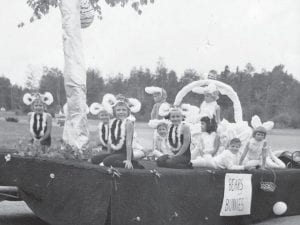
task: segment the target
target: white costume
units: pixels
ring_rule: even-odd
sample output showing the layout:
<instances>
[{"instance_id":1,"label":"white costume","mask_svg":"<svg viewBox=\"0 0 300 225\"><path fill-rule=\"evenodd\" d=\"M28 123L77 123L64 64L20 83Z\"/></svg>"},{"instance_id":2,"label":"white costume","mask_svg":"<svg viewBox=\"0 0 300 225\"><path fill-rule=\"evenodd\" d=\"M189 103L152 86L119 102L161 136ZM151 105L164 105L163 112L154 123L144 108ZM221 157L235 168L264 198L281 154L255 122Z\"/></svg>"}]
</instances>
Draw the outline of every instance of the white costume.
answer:
<instances>
[{"instance_id":1,"label":"white costume","mask_svg":"<svg viewBox=\"0 0 300 225\"><path fill-rule=\"evenodd\" d=\"M216 117L216 112L218 107L219 107L216 101L210 102L208 103L206 102L204 100L200 106L200 117L207 116L210 118Z\"/></svg>"},{"instance_id":2,"label":"white costume","mask_svg":"<svg viewBox=\"0 0 300 225\"><path fill-rule=\"evenodd\" d=\"M199 139L197 144L191 153L191 158L194 159L200 156L200 152L202 152L206 155L212 155L215 151L215 146L216 132L209 133L205 132L202 132Z\"/></svg>"},{"instance_id":3,"label":"white costume","mask_svg":"<svg viewBox=\"0 0 300 225\"><path fill-rule=\"evenodd\" d=\"M248 144L248 151L245 159L243 163L244 165L256 167L257 166L261 166L262 164L262 153L265 141L257 141L253 138L251 138ZM266 167L271 168L285 168L285 164L279 159L275 156L269 148L266 148Z\"/></svg>"},{"instance_id":4,"label":"white costume","mask_svg":"<svg viewBox=\"0 0 300 225\"><path fill-rule=\"evenodd\" d=\"M205 167L217 169L221 169L238 170L244 170L244 166L243 165L239 165L239 156L238 154L234 154L229 150L224 150L223 152L213 158L211 155L204 155L204 157L198 156L195 160L191 160L192 163L194 167Z\"/></svg>"},{"instance_id":5,"label":"white costume","mask_svg":"<svg viewBox=\"0 0 300 225\"><path fill-rule=\"evenodd\" d=\"M174 154L169 147L168 142L168 138L166 137L162 137L157 134L157 135L154 140L154 144L153 155L156 157L160 157L164 155L174 155Z\"/></svg>"}]
</instances>

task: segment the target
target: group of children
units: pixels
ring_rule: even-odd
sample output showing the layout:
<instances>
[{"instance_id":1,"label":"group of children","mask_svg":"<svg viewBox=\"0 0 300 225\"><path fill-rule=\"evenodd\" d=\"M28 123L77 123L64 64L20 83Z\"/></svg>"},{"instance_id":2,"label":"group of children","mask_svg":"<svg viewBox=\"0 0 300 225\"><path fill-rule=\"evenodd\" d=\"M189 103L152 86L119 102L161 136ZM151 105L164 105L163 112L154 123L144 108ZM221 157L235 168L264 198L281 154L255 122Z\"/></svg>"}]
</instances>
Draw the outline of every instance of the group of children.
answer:
<instances>
[{"instance_id":1,"label":"group of children","mask_svg":"<svg viewBox=\"0 0 300 225\"><path fill-rule=\"evenodd\" d=\"M163 88L155 87L148 87L144 90L149 94L152 94L155 102L151 115L151 119L148 124L154 130L153 135L153 149L147 151L138 143L134 126L135 120L132 113L137 113L141 109L141 104L137 99L127 98L121 95L116 96L109 94L105 95L101 103L93 103L90 108L91 114L98 115L99 121L98 130L99 134L97 146L100 146L100 151L91 158L91 163L107 166L119 167L131 169L134 168L144 168L137 159L149 156L155 158L158 167L185 169L196 167L202 167L220 169L240 170L260 167L285 168L285 164L274 155L268 146L266 140L267 131L271 129L274 124L270 122L262 124L258 117L253 117L252 123L253 133L241 155L242 144L240 139L236 137L232 138L221 151L220 140L217 129L221 121L220 116L220 108L217 103L218 95L218 90L214 84L209 84L204 91L204 100L200 107L198 115L198 121L201 125L200 135L197 139L192 141L192 137L190 124L185 121L185 114L180 107L174 107L166 102L167 94ZM51 145L51 116L45 112L44 107L50 102L48 93L48 101L45 101L45 96L40 94L33 96L28 94L24 96L24 102L33 105L33 112L30 116L30 129L33 138L33 142L38 142L45 147Z\"/></svg>"}]
</instances>

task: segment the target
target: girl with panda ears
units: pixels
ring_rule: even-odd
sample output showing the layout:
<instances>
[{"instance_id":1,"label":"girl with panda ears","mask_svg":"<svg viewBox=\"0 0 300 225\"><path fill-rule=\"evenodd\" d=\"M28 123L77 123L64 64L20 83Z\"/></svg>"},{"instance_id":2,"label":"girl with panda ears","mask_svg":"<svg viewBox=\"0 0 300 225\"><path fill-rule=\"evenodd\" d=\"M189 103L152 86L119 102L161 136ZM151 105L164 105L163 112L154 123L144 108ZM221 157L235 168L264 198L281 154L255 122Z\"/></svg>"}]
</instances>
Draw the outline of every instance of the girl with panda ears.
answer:
<instances>
[{"instance_id":1,"label":"girl with panda ears","mask_svg":"<svg viewBox=\"0 0 300 225\"><path fill-rule=\"evenodd\" d=\"M160 106L159 112L160 116L164 117L168 117L171 123L168 128L167 138L168 138L167 144L169 148L173 154L167 154L162 156L157 159L157 165L160 167L174 168L183 169L192 168L190 161L191 159L191 153L190 149L191 141L191 134L189 126L183 123L183 114L181 108L177 107L171 107L169 104L165 103Z\"/></svg>"},{"instance_id":2,"label":"girl with panda ears","mask_svg":"<svg viewBox=\"0 0 300 225\"><path fill-rule=\"evenodd\" d=\"M33 111L29 113L30 119L29 117L30 125L30 131L32 138L31 142L34 144L38 144L42 147L42 151L45 152L46 148L51 146L51 140L52 120L52 116L48 113L46 111L46 106L52 104L53 100L53 97L51 93L47 92L43 93L45 94L36 93L32 94L26 93L23 97L23 101L26 105L30 105Z\"/></svg>"},{"instance_id":3,"label":"girl with panda ears","mask_svg":"<svg viewBox=\"0 0 300 225\"><path fill-rule=\"evenodd\" d=\"M102 152L96 156L92 157L91 162L94 164L99 164L103 162L104 166L110 167L110 166L130 169L137 168L143 168L138 162L133 160L133 149L134 127L134 123L130 117L131 113L135 113L139 112L141 107L141 103L137 99L131 98L127 98L122 95L115 96L111 94L107 94L103 97L103 101L102 103L103 107L107 112L111 112L114 118L109 120L107 132L105 135L101 134L102 137L104 137L103 141L107 148L107 152Z\"/></svg>"}]
</instances>

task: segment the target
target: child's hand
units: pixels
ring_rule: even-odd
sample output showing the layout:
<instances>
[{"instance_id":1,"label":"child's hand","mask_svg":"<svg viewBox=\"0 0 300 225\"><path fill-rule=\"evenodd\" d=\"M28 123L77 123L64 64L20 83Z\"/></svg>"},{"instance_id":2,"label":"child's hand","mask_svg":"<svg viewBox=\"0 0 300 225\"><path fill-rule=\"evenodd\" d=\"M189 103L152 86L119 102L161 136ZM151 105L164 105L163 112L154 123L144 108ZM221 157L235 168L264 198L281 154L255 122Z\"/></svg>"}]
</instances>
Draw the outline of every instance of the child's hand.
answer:
<instances>
[{"instance_id":1,"label":"child's hand","mask_svg":"<svg viewBox=\"0 0 300 225\"><path fill-rule=\"evenodd\" d=\"M126 160L122 162L125 163L125 168L129 169L133 169L133 166L131 160Z\"/></svg>"}]
</instances>

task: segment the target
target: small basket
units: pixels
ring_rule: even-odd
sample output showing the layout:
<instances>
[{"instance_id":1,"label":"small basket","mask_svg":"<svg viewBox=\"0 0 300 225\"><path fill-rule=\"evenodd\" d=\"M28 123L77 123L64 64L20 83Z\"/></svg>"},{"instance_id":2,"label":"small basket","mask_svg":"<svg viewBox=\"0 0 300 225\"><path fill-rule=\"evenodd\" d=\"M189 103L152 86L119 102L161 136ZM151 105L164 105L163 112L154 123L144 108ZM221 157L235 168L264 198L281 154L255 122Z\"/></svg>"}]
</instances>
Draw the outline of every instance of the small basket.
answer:
<instances>
[{"instance_id":1,"label":"small basket","mask_svg":"<svg viewBox=\"0 0 300 225\"><path fill-rule=\"evenodd\" d=\"M270 169L272 172L274 177L273 182L271 181L265 181L263 180L263 176L261 177L260 186L261 189L266 192L273 192L275 191L277 186L276 183L276 175L274 170Z\"/></svg>"}]
</instances>

